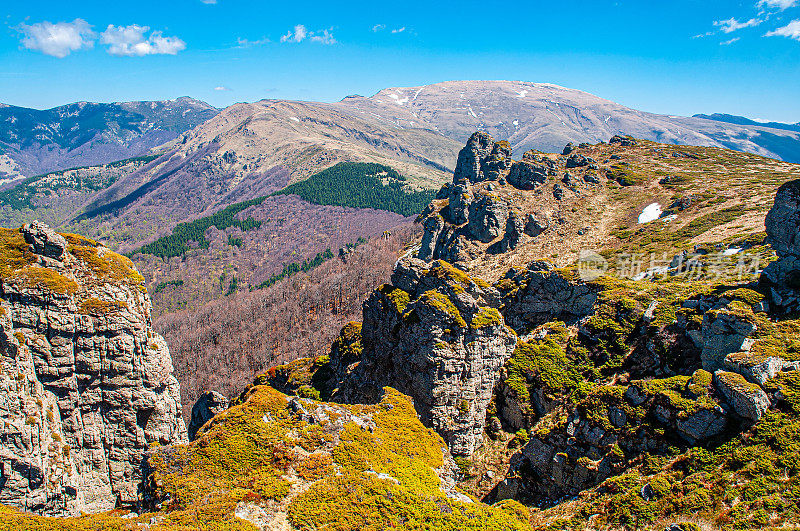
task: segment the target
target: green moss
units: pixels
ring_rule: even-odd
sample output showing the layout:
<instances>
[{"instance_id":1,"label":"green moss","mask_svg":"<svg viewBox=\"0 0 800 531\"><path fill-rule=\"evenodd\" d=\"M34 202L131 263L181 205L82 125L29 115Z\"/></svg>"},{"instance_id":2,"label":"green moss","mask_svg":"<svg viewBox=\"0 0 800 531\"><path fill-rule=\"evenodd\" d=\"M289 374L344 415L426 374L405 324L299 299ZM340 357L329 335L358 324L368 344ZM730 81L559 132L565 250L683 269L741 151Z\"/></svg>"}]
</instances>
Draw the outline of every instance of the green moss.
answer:
<instances>
[{"instance_id":1,"label":"green moss","mask_svg":"<svg viewBox=\"0 0 800 531\"><path fill-rule=\"evenodd\" d=\"M493 308L483 307L473 316L470 326L473 328L482 328L492 326L499 326L503 324L503 319L499 311Z\"/></svg>"},{"instance_id":2,"label":"green moss","mask_svg":"<svg viewBox=\"0 0 800 531\"><path fill-rule=\"evenodd\" d=\"M421 295L415 302L429 307L446 314L454 321L458 327L465 328L467 325L459 311L450 299L445 295L435 290L428 290Z\"/></svg>"},{"instance_id":3,"label":"green moss","mask_svg":"<svg viewBox=\"0 0 800 531\"><path fill-rule=\"evenodd\" d=\"M389 284L383 284L377 290L392 304L395 311L402 314L410 302L410 295L406 292Z\"/></svg>"}]
</instances>

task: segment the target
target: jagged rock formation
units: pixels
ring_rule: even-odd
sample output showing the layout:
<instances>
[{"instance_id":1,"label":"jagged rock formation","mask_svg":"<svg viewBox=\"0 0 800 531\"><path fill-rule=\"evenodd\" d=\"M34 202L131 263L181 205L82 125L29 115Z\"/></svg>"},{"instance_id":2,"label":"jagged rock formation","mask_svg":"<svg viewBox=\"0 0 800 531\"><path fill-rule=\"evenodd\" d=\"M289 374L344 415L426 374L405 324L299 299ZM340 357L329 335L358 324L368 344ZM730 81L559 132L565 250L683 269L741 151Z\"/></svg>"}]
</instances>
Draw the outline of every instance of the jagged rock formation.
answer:
<instances>
[{"instance_id":1,"label":"jagged rock formation","mask_svg":"<svg viewBox=\"0 0 800 531\"><path fill-rule=\"evenodd\" d=\"M424 423L442 435L455 455L470 455L480 443L488 405L500 368L510 356L517 342L516 334L506 326L500 313L488 305L495 295L493 288L480 280L475 280L443 261L428 265L413 258L399 262L392 276L392 284L382 286L371 295L365 303L359 356L354 355L353 346L342 348L344 341L338 341L331 353L331 365L337 374L333 398L346 402L375 402L383 386L391 386L411 396Z\"/></svg>"},{"instance_id":2,"label":"jagged rock formation","mask_svg":"<svg viewBox=\"0 0 800 531\"><path fill-rule=\"evenodd\" d=\"M521 161L512 161L510 145L505 141L496 142L491 136L483 132L476 132L470 138L464 148L460 151L452 182L445 185L437 195L437 201L421 214L425 232L417 257L424 260L443 259L456 265L481 253L474 242L487 244L501 238L489 248L487 252L503 253L516 248L524 234L534 237L548 228L550 224L544 223L542 213L537 217L530 213L526 216L517 211L509 199L493 193L496 185L501 186L507 183L516 189L528 191L536 189L545 183L549 176L556 176L559 166L564 163L532 151L526 152Z\"/></svg>"},{"instance_id":3,"label":"jagged rock formation","mask_svg":"<svg viewBox=\"0 0 800 531\"><path fill-rule=\"evenodd\" d=\"M119 504L137 503L142 455L151 443L167 444L186 440L186 430L181 416L179 386L172 374L172 363L165 341L150 328L150 302L141 277L129 260L90 240L74 235L59 235L46 226L36 222L17 230L0 229L0 274L3 283L0 298L0 427L0 502L38 513L61 515L110 509Z\"/></svg>"}]
</instances>

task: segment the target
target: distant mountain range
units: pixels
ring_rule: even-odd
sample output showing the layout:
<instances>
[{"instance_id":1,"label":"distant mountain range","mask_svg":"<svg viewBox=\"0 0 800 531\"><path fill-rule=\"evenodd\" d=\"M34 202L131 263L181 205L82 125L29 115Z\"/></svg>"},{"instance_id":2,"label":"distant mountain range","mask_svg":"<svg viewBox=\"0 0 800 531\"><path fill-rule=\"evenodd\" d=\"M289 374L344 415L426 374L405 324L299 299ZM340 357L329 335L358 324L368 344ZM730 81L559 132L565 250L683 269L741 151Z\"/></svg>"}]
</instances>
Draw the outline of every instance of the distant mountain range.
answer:
<instances>
[{"instance_id":1,"label":"distant mountain range","mask_svg":"<svg viewBox=\"0 0 800 531\"><path fill-rule=\"evenodd\" d=\"M249 104L236 104L225 110L227 122L260 107L274 109L242 120L272 121L269 129L288 130L288 136L278 134L279 145L289 148L295 143L280 140L309 138L312 145L321 140L317 132L331 126L357 142L377 130L386 130L387 137L403 137L398 157L409 158L403 149L433 149L430 153L412 155L441 165L441 169L453 168L455 148L476 130L485 130L496 138L508 139L517 153L530 149L557 152L568 142L599 142L621 133L666 143L724 147L794 162L800 161L800 124L764 123L737 116L718 114L683 117L662 115L635 110L581 91L551 84L516 81L450 81L431 85L385 89L370 97L349 96L334 104L270 100ZM101 164L142 155L217 116L221 111L202 101L184 97L175 100L119 103L75 103L43 111L0 104L0 180L75 167ZM294 108L320 111L325 117L286 124L287 117L273 110ZM268 159L283 157L270 147ZM353 120L370 126L352 128ZM202 126L196 134L207 134ZM337 119L344 127L335 127Z\"/></svg>"},{"instance_id":2,"label":"distant mountain range","mask_svg":"<svg viewBox=\"0 0 800 531\"><path fill-rule=\"evenodd\" d=\"M28 176L71 167L102 164L143 154L152 148L163 144L215 116L220 111L205 102L182 96L176 100L115 103L96 103L80 102L44 110L4 105L0 105L0 174Z\"/></svg>"},{"instance_id":3,"label":"distant mountain range","mask_svg":"<svg viewBox=\"0 0 800 531\"><path fill-rule=\"evenodd\" d=\"M694 118L700 118L740 125L750 126L769 127L769 128L800 132L800 122L794 124L779 122L762 122L749 119L745 117L734 115L719 113L715 113L710 115L700 114L693 115Z\"/></svg>"},{"instance_id":4,"label":"distant mountain range","mask_svg":"<svg viewBox=\"0 0 800 531\"><path fill-rule=\"evenodd\" d=\"M607 140L615 134L624 134L665 143L723 147L795 162L800 161L800 135L796 125L788 127L783 124L764 124L750 120L734 121L717 118L722 115L687 117L662 115L635 110L588 93L551 84L514 81L450 81L426 86L387 88L370 97L349 96L339 103L361 113L374 116L400 127L429 128L462 143L474 130L484 130L498 139L507 139L518 154L530 148L548 152L560 151L567 142L595 142Z\"/></svg>"}]
</instances>

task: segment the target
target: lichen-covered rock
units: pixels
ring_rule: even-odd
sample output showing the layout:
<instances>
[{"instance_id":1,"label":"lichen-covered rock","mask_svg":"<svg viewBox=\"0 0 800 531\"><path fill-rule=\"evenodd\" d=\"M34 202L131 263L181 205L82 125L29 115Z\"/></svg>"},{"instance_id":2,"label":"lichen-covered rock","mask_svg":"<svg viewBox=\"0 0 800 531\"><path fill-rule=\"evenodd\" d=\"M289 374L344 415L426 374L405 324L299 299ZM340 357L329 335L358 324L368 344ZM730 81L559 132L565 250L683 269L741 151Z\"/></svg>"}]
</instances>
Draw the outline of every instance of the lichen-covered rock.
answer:
<instances>
[{"instance_id":1,"label":"lichen-covered rock","mask_svg":"<svg viewBox=\"0 0 800 531\"><path fill-rule=\"evenodd\" d=\"M500 312L486 305L492 290L489 285L472 278L443 261L437 261L423 271L419 262L405 263L401 261L392 277L393 285L385 285L374 292L364 304L362 330L363 351L359 360L343 368L336 352L331 352L331 365L340 368L336 377L337 399L346 402L375 402L383 386L391 386L412 397L423 422L441 434L455 455L470 455L480 443L486 417L486 412L500 368L512 353L517 341L516 334L506 326Z\"/></svg>"},{"instance_id":2,"label":"lichen-covered rock","mask_svg":"<svg viewBox=\"0 0 800 531\"><path fill-rule=\"evenodd\" d=\"M724 367L726 358L729 354L739 352L748 345L747 338L756 330L756 325L745 317L726 308L707 311L704 315L702 325L702 337L703 345L701 355L702 365L705 370L712 372Z\"/></svg>"},{"instance_id":3,"label":"lichen-covered rock","mask_svg":"<svg viewBox=\"0 0 800 531\"><path fill-rule=\"evenodd\" d=\"M191 418L188 428L188 437L190 441L194 440L200 428L217 414L229 408L229 400L223 395L215 391L208 391L200 396L192 407Z\"/></svg>"},{"instance_id":4,"label":"lichen-covered rock","mask_svg":"<svg viewBox=\"0 0 800 531\"><path fill-rule=\"evenodd\" d=\"M142 279L130 260L80 236L58 234L43 224L35 222L18 230L0 229L0 360L2 367L0 374L0 502L38 513L60 515L107 510L118 504L137 503L141 460L150 443L166 444L186 440L186 429L181 418L180 395L166 342L152 330L150 316L151 304Z\"/></svg>"},{"instance_id":5,"label":"lichen-covered rock","mask_svg":"<svg viewBox=\"0 0 800 531\"><path fill-rule=\"evenodd\" d=\"M781 357L775 356L771 356L763 357L750 355L750 352L736 352L726 356L724 365L727 370L738 373L745 377L749 381L763 386L770 379L783 372L794 370L800 370L800 361L789 361Z\"/></svg>"},{"instance_id":6,"label":"lichen-covered rock","mask_svg":"<svg viewBox=\"0 0 800 531\"><path fill-rule=\"evenodd\" d=\"M730 404L740 416L753 421L758 421L769 408L771 404L768 396L759 385L749 382L740 374L719 370L714 373L714 382Z\"/></svg>"},{"instance_id":7,"label":"lichen-covered rock","mask_svg":"<svg viewBox=\"0 0 800 531\"><path fill-rule=\"evenodd\" d=\"M468 226L470 234L476 239L482 242L487 243L499 236L504 230L508 214L508 207L506 203L493 195L488 194L480 197L472 204L469 213L469 217Z\"/></svg>"}]
</instances>

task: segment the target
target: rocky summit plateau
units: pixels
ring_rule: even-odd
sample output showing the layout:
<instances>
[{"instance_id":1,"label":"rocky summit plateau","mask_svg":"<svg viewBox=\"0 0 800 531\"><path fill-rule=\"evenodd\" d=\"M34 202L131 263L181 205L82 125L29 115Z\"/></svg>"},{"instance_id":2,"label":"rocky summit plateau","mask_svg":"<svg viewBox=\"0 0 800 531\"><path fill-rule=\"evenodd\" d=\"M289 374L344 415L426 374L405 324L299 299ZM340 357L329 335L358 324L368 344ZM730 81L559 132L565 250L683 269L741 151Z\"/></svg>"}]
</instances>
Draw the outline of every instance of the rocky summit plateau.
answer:
<instances>
[{"instance_id":1,"label":"rocky summit plateau","mask_svg":"<svg viewBox=\"0 0 800 531\"><path fill-rule=\"evenodd\" d=\"M569 142L556 153L530 149L515 157L513 144L477 130L457 153L452 173L419 214L403 244L387 252L391 272L360 296L360 318L346 323L321 352L268 367L235 393L221 393L224 370L191 403L183 404L166 339L153 330L150 299L142 277L128 258L87 237L58 232L39 221L0 231L2 382L0 401L0 523L10 529L234 529L239 530L472 529L477 530L638 529L679 531L792 528L799 525L800 427L800 165L717 147L680 146L619 134L600 142ZM361 275L358 246L340 251L335 276ZM305 274L292 287L328 294L328 279ZM249 312L268 301L255 294L253 306L229 307L231 312ZM308 306L317 317L334 296Z\"/></svg>"}]
</instances>

